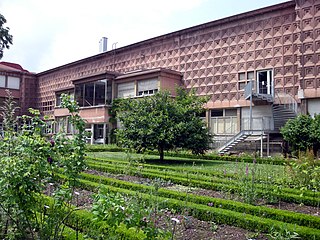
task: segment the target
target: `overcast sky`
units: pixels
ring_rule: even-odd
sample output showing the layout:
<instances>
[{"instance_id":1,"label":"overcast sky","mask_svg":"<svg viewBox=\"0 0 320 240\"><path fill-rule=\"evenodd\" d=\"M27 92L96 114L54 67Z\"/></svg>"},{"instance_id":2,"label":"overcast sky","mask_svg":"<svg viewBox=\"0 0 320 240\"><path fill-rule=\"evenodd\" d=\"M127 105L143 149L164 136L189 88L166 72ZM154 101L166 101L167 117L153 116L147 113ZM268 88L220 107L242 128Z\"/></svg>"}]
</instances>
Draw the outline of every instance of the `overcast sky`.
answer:
<instances>
[{"instance_id":1,"label":"overcast sky","mask_svg":"<svg viewBox=\"0 0 320 240\"><path fill-rule=\"evenodd\" d=\"M7 20L6 26L10 28L10 32L13 36L13 44L10 49L4 51L4 57L0 60L18 63L24 68L33 72L40 72L87 57L99 54L99 40L103 37L108 37L108 50L111 50L112 44L117 42L116 48L189 27L240 13L275 4L285 2L284 0L163 0L156 1L148 0L27 0L0 0L0 12Z\"/></svg>"}]
</instances>

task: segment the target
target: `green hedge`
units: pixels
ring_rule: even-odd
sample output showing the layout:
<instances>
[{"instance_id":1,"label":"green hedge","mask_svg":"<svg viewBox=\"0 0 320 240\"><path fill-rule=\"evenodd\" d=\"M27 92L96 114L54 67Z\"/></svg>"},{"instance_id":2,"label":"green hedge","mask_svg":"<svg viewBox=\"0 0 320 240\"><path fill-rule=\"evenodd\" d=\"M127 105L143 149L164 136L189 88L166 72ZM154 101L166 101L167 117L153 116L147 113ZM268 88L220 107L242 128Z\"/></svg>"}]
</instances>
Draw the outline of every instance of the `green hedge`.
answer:
<instances>
[{"instance_id":1,"label":"green hedge","mask_svg":"<svg viewBox=\"0 0 320 240\"><path fill-rule=\"evenodd\" d=\"M269 232L271 228L280 230L284 226L289 232L297 232L301 238L310 240L315 239L320 239L320 231L319 229L302 226L296 225L298 224L286 223L280 221L263 217L255 216L245 212L236 212L232 210L225 209L212 206L212 207L201 204L190 202L189 199L183 200L168 198L160 196L154 196L144 193L139 193L140 197L148 201L158 202L160 207L163 208L175 209L178 211L183 211L188 210L189 214L203 221L214 221L220 224L222 223L231 225L254 231ZM101 186L101 184L81 179L80 181L81 187L95 191ZM136 191L110 186L103 186L112 192L117 192L129 195L137 195ZM282 218L284 219L293 218L299 219L299 215L303 216L303 218L309 218L303 214L284 212L288 215ZM273 214L275 217L280 210L270 209ZM314 224L318 226L318 223L312 223Z\"/></svg>"},{"instance_id":2,"label":"green hedge","mask_svg":"<svg viewBox=\"0 0 320 240\"><path fill-rule=\"evenodd\" d=\"M227 190L231 193L235 193L239 187L235 184L229 183L227 181L215 182L213 178L207 180L207 181L189 178L182 175L178 173L173 176L165 172L154 172L132 169L134 171L128 172L130 169L129 167L123 168L117 166L104 166L101 164L88 164L89 167L96 170L109 172L116 173L124 173L134 175L142 176L146 178L154 179L158 179L158 178L178 184L195 187L203 188L207 189L220 191ZM312 206L317 206L319 203L319 199L320 193L316 193L311 191L303 191L304 195L302 195L300 190L296 189L286 188L282 188L280 192L276 192L272 191L272 188L268 189L263 189L262 185L257 184L257 188L256 193L262 198L268 190L268 195L271 195L286 202L292 202L300 204L301 203Z\"/></svg>"},{"instance_id":3,"label":"green hedge","mask_svg":"<svg viewBox=\"0 0 320 240\"><path fill-rule=\"evenodd\" d=\"M193 194L182 193L177 191L159 188L156 194L163 197L173 198L206 205L211 204L215 207L220 208L231 210L239 212L250 213L248 214L264 217L271 218L275 220L283 221L288 223L292 223L307 227L320 228L320 218L314 216L282 210L270 208L262 206L255 206L235 201L216 198L209 197L205 196L200 196ZM140 192L149 193L155 192L154 187L138 184L133 183L120 180L98 176L90 174L82 174L82 177L87 180L112 186Z\"/></svg>"},{"instance_id":4,"label":"green hedge","mask_svg":"<svg viewBox=\"0 0 320 240\"><path fill-rule=\"evenodd\" d=\"M243 156L224 156L226 155L221 156L217 154L211 153L206 154L202 155L195 155L190 152L183 152L167 151L166 153L165 151L165 156L170 157L179 157L189 159L193 161L196 160L209 160L230 161L234 162L236 161L252 163L254 158L255 157ZM118 146L114 145L110 145L106 144L107 145L87 145L86 151L91 152L123 152L127 150ZM285 164L287 160L275 158L261 158L257 157L259 158L255 158L257 163L268 164L279 165L283 165ZM158 151L146 151L145 154L150 155L158 155ZM165 160L170 162L170 158Z\"/></svg>"}]
</instances>

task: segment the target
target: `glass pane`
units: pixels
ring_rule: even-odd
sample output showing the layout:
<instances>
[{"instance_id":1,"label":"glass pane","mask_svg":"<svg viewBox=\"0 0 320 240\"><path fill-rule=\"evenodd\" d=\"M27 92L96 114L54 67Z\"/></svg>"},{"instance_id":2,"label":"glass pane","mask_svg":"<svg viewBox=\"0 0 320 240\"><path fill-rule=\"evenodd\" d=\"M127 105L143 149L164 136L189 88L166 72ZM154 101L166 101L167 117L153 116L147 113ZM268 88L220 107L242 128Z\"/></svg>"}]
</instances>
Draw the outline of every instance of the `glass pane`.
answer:
<instances>
[{"instance_id":1,"label":"glass pane","mask_svg":"<svg viewBox=\"0 0 320 240\"><path fill-rule=\"evenodd\" d=\"M84 106L93 106L94 104L94 83L87 83L85 84L84 97Z\"/></svg>"},{"instance_id":2,"label":"glass pane","mask_svg":"<svg viewBox=\"0 0 320 240\"><path fill-rule=\"evenodd\" d=\"M134 82L130 82L128 83L124 83L118 84L118 95L117 93L118 98L122 98L131 97L135 96L134 87Z\"/></svg>"},{"instance_id":3,"label":"glass pane","mask_svg":"<svg viewBox=\"0 0 320 240\"><path fill-rule=\"evenodd\" d=\"M111 80L107 80L107 95L106 100L107 98L107 104L111 104L112 102L112 82Z\"/></svg>"},{"instance_id":4,"label":"glass pane","mask_svg":"<svg viewBox=\"0 0 320 240\"><path fill-rule=\"evenodd\" d=\"M239 80L245 80L245 73L240 73L238 74Z\"/></svg>"},{"instance_id":5,"label":"glass pane","mask_svg":"<svg viewBox=\"0 0 320 240\"><path fill-rule=\"evenodd\" d=\"M106 93L105 90L106 80L100 80L96 82L95 83L95 101L94 105L104 105L106 103L105 94Z\"/></svg>"},{"instance_id":6,"label":"glass pane","mask_svg":"<svg viewBox=\"0 0 320 240\"><path fill-rule=\"evenodd\" d=\"M5 87L5 81L6 77L4 76L0 76L0 87L6 88Z\"/></svg>"},{"instance_id":7,"label":"glass pane","mask_svg":"<svg viewBox=\"0 0 320 240\"><path fill-rule=\"evenodd\" d=\"M250 80L254 79L254 72L252 71L248 72L247 73L247 79Z\"/></svg>"},{"instance_id":8,"label":"glass pane","mask_svg":"<svg viewBox=\"0 0 320 240\"><path fill-rule=\"evenodd\" d=\"M224 119L220 119L222 118L218 119L217 133L222 134L225 132L225 124Z\"/></svg>"},{"instance_id":9,"label":"glass pane","mask_svg":"<svg viewBox=\"0 0 320 240\"><path fill-rule=\"evenodd\" d=\"M84 101L83 103L84 99L83 92L84 85L82 84L78 85L76 85L75 88L75 98L79 106L82 107L84 106Z\"/></svg>"},{"instance_id":10,"label":"glass pane","mask_svg":"<svg viewBox=\"0 0 320 240\"><path fill-rule=\"evenodd\" d=\"M19 89L20 87L20 78L14 77L10 77L9 75L8 80L8 88L15 89Z\"/></svg>"}]
</instances>

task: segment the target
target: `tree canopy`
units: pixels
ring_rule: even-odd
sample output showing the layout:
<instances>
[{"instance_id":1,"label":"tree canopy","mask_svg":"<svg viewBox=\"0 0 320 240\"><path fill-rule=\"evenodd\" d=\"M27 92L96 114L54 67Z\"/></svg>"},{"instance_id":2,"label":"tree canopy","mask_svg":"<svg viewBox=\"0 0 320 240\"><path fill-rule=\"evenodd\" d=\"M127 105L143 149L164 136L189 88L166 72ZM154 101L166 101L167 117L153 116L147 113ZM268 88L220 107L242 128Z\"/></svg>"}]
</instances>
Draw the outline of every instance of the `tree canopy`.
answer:
<instances>
[{"instance_id":1,"label":"tree canopy","mask_svg":"<svg viewBox=\"0 0 320 240\"><path fill-rule=\"evenodd\" d=\"M117 141L120 145L142 152L146 150L158 150L161 161L164 157L164 151L167 150L179 148L191 150L195 154L202 154L209 149L209 145L211 137L204 121L200 118L200 114L204 112L203 106L207 99L195 96L193 92L189 93L182 89L178 88L176 97L174 98L167 92L159 92L152 96L135 99L117 99L114 103L114 108L117 118L121 124L121 128L116 130Z\"/></svg>"},{"instance_id":2,"label":"tree canopy","mask_svg":"<svg viewBox=\"0 0 320 240\"><path fill-rule=\"evenodd\" d=\"M315 154L316 154L320 146L320 115L315 115L314 119L308 115L300 115L295 118L289 120L281 130L280 130L283 136L284 140L286 140L289 144L294 153L296 154L300 151L305 152L308 150L313 150Z\"/></svg>"},{"instance_id":3,"label":"tree canopy","mask_svg":"<svg viewBox=\"0 0 320 240\"><path fill-rule=\"evenodd\" d=\"M9 49L10 44L12 44L12 35L9 34L9 30L11 30L7 27L4 27L4 24L7 22L5 18L1 13L0 15L0 60L3 56L3 50L5 49Z\"/></svg>"}]
</instances>

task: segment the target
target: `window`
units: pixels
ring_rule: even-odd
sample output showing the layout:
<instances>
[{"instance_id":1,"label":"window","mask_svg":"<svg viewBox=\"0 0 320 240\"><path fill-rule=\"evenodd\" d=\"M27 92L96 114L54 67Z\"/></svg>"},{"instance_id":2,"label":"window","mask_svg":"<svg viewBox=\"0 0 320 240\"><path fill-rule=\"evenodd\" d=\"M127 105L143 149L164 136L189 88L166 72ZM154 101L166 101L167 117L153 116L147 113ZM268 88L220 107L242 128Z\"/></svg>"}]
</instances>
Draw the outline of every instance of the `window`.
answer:
<instances>
[{"instance_id":1,"label":"window","mask_svg":"<svg viewBox=\"0 0 320 240\"><path fill-rule=\"evenodd\" d=\"M80 107L93 106L97 106L101 105L110 104L112 99L112 83L110 80L106 79L101 79L103 80L99 80L92 82L77 84L75 87L75 98L78 103Z\"/></svg>"},{"instance_id":2,"label":"window","mask_svg":"<svg viewBox=\"0 0 320 240\"><path fill-rule=\"evenodd\" d=\"M238 90L244 90L245 87L250 80L254 80L254 71L250 71L246 72L238 73Z\"/></svg>"},{"instance_id":3,"label":"window","mask_svg":"<svg viewBox=\"0 0 320 240\"><path fill-rule=\"evenodd\" d=\"M263 70L257 72L257 91L260 95L261 94L273 95L273 75L272 70Z\"/></svg>"},{"instance_id":4,"label":"window","mask_svg":"<svg viewBox=\"0 0 320 240\"><path fill-rule=\"evenodd\" d=\"M20 78L16 77L8 76L1 75L0 78L0 87L5 88L15 89L19 90L20 88Z\"/></svg>"},{"instance_id":5,"label":"window","mask_svg":"<svg viewBox=\"0 0 320 240\"><path fill-rule=\"evenodd\" d=\"M7 87L13 89L20 89L20 78L15 77L11 77L9 76L8 78Z\"/></svg>"},{"instance_id":6,"label":"window","mask_svg":"<svg viewBox=\"0 0 320 240\"><path fill-rule=\"evenodd\" d=\"M234 109L212 109L211 112L210 126L210 130L212 134L232 134L236 133L238 128L237 113L237 109L233 108Z\"/></svg>"},{"instance_id":7,"label":"window","mask_svg":"<svg viewBox=\"0 0 320 240\"><path fill-rule=\"evenodd\" d=\"M0 75L0 87L5 88L6 86L6 77L1 75Z\"/></svg>"},{"instance_id":8,"label":"window","mask_svg":"<svg viewBox=\"0 0 320 240\"><path fill-rule=\"evenodd\" d=\"M134 97L135 95L135 91L134 93L135 87L135 86L134 82L129 82L125 83L122 83L118 84L118 92L117 97L120 98L125 98Z\"/></svg>"},{"instance_id":9,"label":"window","mask_svg":"<svg viewBox=\"0 0 320 240\"><path fill-rule=\"evenodd\" d=\"M158 80L156 79L151 79L149 80L142 80L138 81L137 92L138 93L137 96L153 95L154 94L158 92Z\"/></svg>"},{"instance_id":10,"label":"window","mask_svg":"<svg viewBox=\"0 0 320 240\"><path fill-rule=\"evenodd\" d=\"M70 95L71 100L74 100L74 95L73 91L68 91L64 92L58 93L56 95L56 106L59 107L61 105L62 101L61 95L64 94Z\"/></svg>"}]
</instances>

